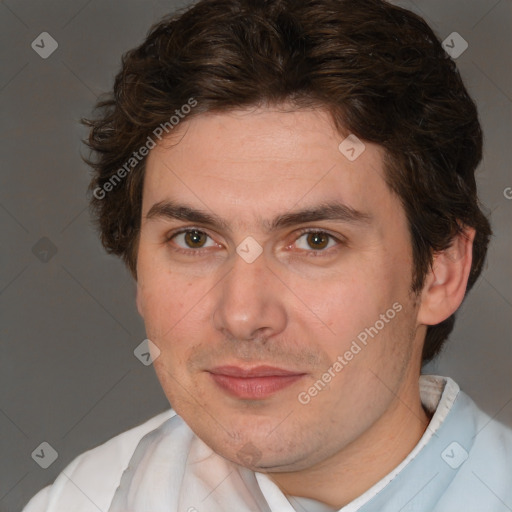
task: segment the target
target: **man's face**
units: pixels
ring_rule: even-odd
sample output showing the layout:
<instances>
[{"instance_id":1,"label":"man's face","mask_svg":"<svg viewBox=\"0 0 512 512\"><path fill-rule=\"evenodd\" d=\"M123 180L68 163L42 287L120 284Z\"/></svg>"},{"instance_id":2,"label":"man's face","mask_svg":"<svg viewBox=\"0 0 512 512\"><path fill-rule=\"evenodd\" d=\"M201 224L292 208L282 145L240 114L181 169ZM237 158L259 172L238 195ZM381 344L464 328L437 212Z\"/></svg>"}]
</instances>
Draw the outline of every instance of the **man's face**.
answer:
<instances>
[{"instance_id":1,"label":"man's face","mask_svg":"<svg viewBox=\"0 0 512 512\"><path fill-rule=\"evenodd\" d=\"M339 452L385 418L417 383L422 335L416 324L417 304L411 295L412 253L405 214L399 200L384 183L383 149L371 144L352 162L351 144L337 148L342 140L323 111L283 112L261 109L214 115L201 115L181 124L171 138L151 151L147 161L138 260L138 304L150 339L162 351L153 364L169 402L203 441L224 457L263 471L291 471L311 467Z\"/></svg>"}]
</instances>

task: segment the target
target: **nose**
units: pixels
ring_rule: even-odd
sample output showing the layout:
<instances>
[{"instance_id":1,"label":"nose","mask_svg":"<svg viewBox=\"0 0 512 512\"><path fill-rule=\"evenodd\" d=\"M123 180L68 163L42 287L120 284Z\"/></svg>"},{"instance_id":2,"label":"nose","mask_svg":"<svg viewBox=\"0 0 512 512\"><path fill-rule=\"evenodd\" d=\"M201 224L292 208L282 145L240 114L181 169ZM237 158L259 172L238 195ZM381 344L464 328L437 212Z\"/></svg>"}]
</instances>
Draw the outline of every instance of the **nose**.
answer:
<instances>
[{"instance_id":1,"label":"nose","mask_svg":"<svg viewBox=\"0 0 512 512\"><path fill-rule=\"evenodd\" d=\"M216 288L217 296L214 303L213 320L214 328L222 333L227 339L236 341L249 340L265 340L283 331L287 323L287 315L283 295L282 285L267 265L264 253L251 263L248 263L236 253L233 257L233 263L230 271Z\"/></svg>"}]
</instances>

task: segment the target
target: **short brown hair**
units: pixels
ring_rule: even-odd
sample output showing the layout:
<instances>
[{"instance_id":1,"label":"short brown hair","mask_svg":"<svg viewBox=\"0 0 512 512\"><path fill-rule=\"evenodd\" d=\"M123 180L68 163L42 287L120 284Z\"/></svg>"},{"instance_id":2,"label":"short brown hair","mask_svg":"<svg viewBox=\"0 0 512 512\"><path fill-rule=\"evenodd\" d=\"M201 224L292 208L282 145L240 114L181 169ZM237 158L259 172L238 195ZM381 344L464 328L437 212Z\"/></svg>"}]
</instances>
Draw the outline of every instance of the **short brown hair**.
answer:
<instances>
[{"instance_id":1,"label":"short brown hair","mask_svg":"<svg viewBox=\"0 0 512 512\"><path fill-rule=\"evenodd\" d=\"M352 133L361 139L381 145L386 151L386 176L388 185L400 198L408 218L414 259L412 291L420 291L435 253L448 248L455 235L466 226L476 229L472 266L467 289L472 287L482 269L491 232L490 226L478 203L475 174L482 152L482 134L475 105L466 90L455 65L425 21L413 13L380 0L202 0L181 13L167 17L152 28L143 44L125 54L110 97L98 103L99 117L83 122L91 128L88 144L96 158L87 160L95 172L90 186L92 211L100 229L103 246L110 252L122 256L136 278L136 260L141 213L145 157L125 168L134 151L146 143L155 129L192 98L197 104L187 116L245 108L249 106L291 104L298 108L317 107L327 109L340 132ZM424 364L438 354L455 323L454 316L428 329L423 352ZM112 181L123 165L123 180ZM97 195L108 184L109 193Z\"/></svg>"}]
</instances>

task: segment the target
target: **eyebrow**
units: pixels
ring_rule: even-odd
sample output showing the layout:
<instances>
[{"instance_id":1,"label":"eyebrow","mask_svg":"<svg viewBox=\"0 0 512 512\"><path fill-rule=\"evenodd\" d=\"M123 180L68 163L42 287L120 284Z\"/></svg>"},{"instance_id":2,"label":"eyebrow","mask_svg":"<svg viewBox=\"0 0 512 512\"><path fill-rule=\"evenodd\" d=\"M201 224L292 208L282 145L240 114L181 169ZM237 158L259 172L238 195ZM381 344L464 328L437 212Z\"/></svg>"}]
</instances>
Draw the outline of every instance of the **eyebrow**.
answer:
<instances>
[{"instance_id":1,"label":"eyebrow","mask_svg":"<svg viewBox=\"0 0 512 512\"><path fill-rule=\"evenodd\" d=\"M267 231L275 231L279 229L309 222L324 221L335 221L356 224L369 224L372 219L372 215L357 210L340 202L323 203L296 211L284 213L269 221L264 221L263 225ZM146 215L146 220L161 218L178 220L200 224L213 228L220 228L226 231L231 231L229 224L222 218L214 214L182 204L178 204L172 201L166 200L153 204Z\"/></svg>"}]
</instances>

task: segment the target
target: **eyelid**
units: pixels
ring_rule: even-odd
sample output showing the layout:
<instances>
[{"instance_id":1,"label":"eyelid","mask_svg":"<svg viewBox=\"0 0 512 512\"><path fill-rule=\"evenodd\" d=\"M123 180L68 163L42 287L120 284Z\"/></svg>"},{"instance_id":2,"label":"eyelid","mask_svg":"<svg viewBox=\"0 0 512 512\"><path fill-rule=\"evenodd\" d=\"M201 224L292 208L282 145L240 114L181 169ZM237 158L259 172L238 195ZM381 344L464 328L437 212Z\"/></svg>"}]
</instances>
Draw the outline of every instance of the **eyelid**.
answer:
<instances>
[{"instance_id":1,"label":"eyelid","mask_svg":"<svg viewBox=\"0 0 512 512\"><path fill-rule=\"evenodd\" d=\"M299 230L297 238L298 238L303 235L309 233L322 233L328 235L341 243L345 241L345 239L342 235L338 233L334 234L329 230L324 228L308 227L306 228L302 228Z\"/></svg>"},{"instance_id":2,"label":"eyelid","mask_svg":"<svg viewBox=\"0 0 512 512\"><path fill-rule=\"evenodd\" d=\"M181 234L186 233L192 231L197 231L206 235L210 239L218 246L222 245L205 229L197 226L185 226L171 231L165 234L165 238L164 240L166 244L172 241L176 237ZM211 247L189 248L185 248L177 245L175 250L189 253L193 252L196 253L201 252L205 250L211 249Z\"/></svg>"},{"instance_id":3,"label":"eyelid","mask_svg":"<svg viewBox=\"0 0 512 512\"><path fill-rule=\"evenodd\" d=\"M324 234L328 236L337 242L336 246L321 250L317 250L311 249L309 250L299 249L299 251L304 252L318 256L327 255L334 251L343 245L347 245L347 241L346 238L339 234L334 234L323 228L309 227L300 229L299 231L295 233L294 238L292 242L286 245L286 249L288 249L298 241L303 235L311 233L317 233Z\"/></svg>"},{"instance_id":4,"label":"eyelid","mask_svg":"<svg viewBox=\"0 0 512 512\"><path fill-rule=\"evenodd\" d=\"M169 240L175 236L189 231L198 231L204 233L212 238L207 229L197 226L181 226L183 227L176 228L170 231L165 234L165 240Z\"/></svg>"},{"instance_id":5,"label":"eyelid","mask_svg":"<svg viewBox=\"0 0 512 512\"><path fill-rule=\"evenodd\" d=\"M347 239L338 233L335 235L328 230L323 228L311 227L302 228L294 232L293 239L290 243L286 243L285 249L290 249L303 235L311 233L320 233L328 236L337 242L335 246L327 249L319 250L309 249L311 250L299 249L299 252L311 254L316 256L329 255L343 245L347 245ZM218 246L222 245L204 228L196 226L183 226L165 234L165 243L171 242L173 238L181 234L191 231L198 231L205 234L208 237ZM183 247L177 246L174 250L187 253L200 253L212 249L212 247L190 248L187 249Z\"/></svg>"}]
</instances>

